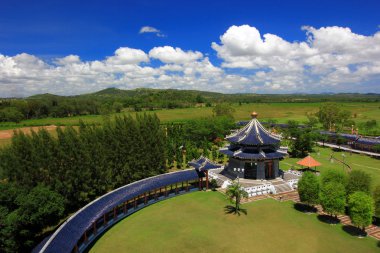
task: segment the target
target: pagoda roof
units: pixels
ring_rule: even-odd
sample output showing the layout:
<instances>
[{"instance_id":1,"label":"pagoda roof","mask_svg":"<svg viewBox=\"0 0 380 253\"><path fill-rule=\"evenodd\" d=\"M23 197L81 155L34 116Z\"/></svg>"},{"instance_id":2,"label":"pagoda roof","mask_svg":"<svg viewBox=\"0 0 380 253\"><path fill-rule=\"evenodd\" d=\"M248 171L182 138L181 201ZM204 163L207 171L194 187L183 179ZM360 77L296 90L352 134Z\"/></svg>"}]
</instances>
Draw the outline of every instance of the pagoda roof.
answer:
<instances>
[{"instance_id":1,"label":"pagoda roof","mask_svg":"<svg viewBox=\"0 0 380 253\"><path fill-rule=\"evenodd\" d=\"M284 157L288 154L286 149L279 149L274 151L264 150L256 150L258 151L243 149L245 148L240 148L236 150L234 149L229 149L229 147L227 147L219 150L219 152L228 156L237 158L242 159L250 159L254 160L265 159L279 159Z\"/></svg>"},{"instance_id":2,"label":"pagoda roof","mask_svg":"<svg viewBox=\"0 0 380 253\"><path fill-rule=\"evenodd\" d=\"M320 163L313 158L310 155L306 157L297 162L297 164L307 167L312 167L321 166L321 163Z\"/></svg>"},{"instance_id":3,"label":"pagoda roof","mask_svg":"<svg viewBox=\"0 0 380 253\"><path fill-rule=\"evenodd\" d=\"M221 165L219 165L209 160L208 158L201 156L201 157L195 160L190 161L188 164L193 167L197 170L202 171L213 169L216 169L221 167Z\"/></svg>"},{"instance_id":4,"label":"pagoda roof","mask_svg":"<svg viewBox=\"0 0 380 253\"><path fill-rule=\"evenodd\" d=\"M272 134L263 127L261 123L257 119L257 113L253 112L252 115L252 120L248 122L246 126L232 134L226 137L227 140L233 143L244 145L271 145L278 144L281 140L279 136Z\"/></svg>"}]
</instances>

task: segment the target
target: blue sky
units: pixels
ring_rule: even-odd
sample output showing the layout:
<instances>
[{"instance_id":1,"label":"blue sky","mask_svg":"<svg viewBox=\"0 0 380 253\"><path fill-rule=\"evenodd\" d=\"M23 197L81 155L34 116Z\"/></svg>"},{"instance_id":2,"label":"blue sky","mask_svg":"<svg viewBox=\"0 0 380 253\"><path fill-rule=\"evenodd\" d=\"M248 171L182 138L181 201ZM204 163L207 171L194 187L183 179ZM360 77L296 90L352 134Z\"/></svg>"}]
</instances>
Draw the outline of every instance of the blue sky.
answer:
<instances>
[{"instance_id":1,"label":"blue sky","mask_svg":"<svg viewBox=\"0 0 380 253\"><path fill-rule=\"evenodd\" d=\"M214 90L231 93L238 92L278 93L301 92L380 92L380 65L375 56L380 55L379 1L185 1L70 1L32 1L2 0L0 4L0 75L0 96L23 96L45 92L64 94L74 94L93 91L108 87L117 87L126 89L140 87ZM121 58L116 63L105 63L111 57ZM143 27L149 27L157 32L140 32ZM362 56L358 51L369 48L374 49ZM117 56L116 51L124 48L134 49L139 51L123 50ZM265 33L276 36L270 40L266 38ZM94 68L97 62L104 63L101 67ZM304 49L303 43L308 43L308 49ZM186 55L190 57L194 56L192 61L187 60ZM44 73L42 78L35 73ZM139 58L132 59L137 53ZM152 48L158 48L151 54ZM147 58L140 54L145 53Z\"/></svg>"}]
</instances>

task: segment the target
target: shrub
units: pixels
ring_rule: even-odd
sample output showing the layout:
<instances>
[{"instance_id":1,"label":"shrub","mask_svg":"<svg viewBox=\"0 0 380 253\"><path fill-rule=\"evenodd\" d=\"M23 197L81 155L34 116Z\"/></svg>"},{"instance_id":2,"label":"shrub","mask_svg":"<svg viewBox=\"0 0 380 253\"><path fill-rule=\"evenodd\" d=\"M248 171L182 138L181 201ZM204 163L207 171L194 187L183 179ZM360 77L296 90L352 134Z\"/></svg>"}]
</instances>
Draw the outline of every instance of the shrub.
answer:
<instances>
[{"instance_id":1,"label":"shrub","mask_svg":"<svg viewBox=\"0 0 380 253\"><path fill-rule=\"evenodd\" d=\"M213 178L210 182L210 188L214 191L216 191L216 189L218 186L217 185L217 181L214 179Z\"/></svg>"}]
</instances>

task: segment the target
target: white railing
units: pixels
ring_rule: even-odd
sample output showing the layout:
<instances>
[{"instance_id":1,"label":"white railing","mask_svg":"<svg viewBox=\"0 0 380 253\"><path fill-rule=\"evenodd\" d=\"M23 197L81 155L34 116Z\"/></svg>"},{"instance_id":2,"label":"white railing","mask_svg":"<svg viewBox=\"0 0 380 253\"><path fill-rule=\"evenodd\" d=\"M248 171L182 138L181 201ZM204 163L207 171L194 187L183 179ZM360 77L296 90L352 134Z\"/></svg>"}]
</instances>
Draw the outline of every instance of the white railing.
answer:
<instances>
[{"instance_id":1,"label":"white railing","mask_svg":"<svg viewBox=\"0 0 380 253\"><path fill-rule=\"evenodd\" d=\"M247 187L245 189L247 192L249 197L252 197L262 195L272 194L276 193L274 186L271 184L264 184L262 185Z\"/></svg>"}]
</instances>

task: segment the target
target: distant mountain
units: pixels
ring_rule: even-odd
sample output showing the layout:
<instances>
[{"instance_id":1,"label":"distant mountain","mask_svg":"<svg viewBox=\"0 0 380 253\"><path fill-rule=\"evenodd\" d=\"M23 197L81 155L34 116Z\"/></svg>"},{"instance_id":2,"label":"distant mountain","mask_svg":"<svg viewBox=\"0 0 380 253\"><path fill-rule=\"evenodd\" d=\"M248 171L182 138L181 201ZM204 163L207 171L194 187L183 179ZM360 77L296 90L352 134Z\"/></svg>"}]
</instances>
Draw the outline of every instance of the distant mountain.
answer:
<instances>
[{"instance_id":1,"label":"distant mountain","mask_svg":"<svg viewBox=\"0 0 380 253\"><path fill-rule=\"evenodd\" d=\"M380 94L376 94L370 93L366 94L354 93L333 93L327 92L319 94L307 94L303 93L287 94L249 94L245 93L227 94L213 92L194 90L161 89L141 88L130 90L124 90L116 88L107 88L96 92L72 96L60 96L48 93L31 96L26 99L38 99L53 100L66 98L89 99L93 99L99 101L124 101L122 102L133 100L133 104L138 103L142 105L147 104L153 104L159 101L169 103L179 103L185 106L189 106L189 104L208 102L231 102L235 103L239 102L243 103L262 102L312 102L335 101L347 102L354 101L380 101Z\"/></svg>"}]
</instances>

